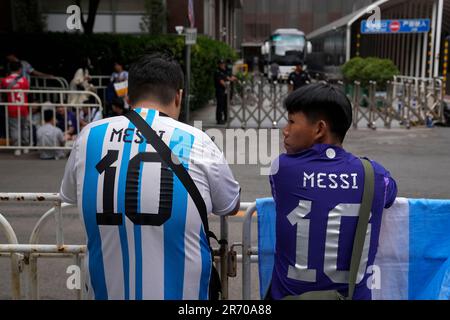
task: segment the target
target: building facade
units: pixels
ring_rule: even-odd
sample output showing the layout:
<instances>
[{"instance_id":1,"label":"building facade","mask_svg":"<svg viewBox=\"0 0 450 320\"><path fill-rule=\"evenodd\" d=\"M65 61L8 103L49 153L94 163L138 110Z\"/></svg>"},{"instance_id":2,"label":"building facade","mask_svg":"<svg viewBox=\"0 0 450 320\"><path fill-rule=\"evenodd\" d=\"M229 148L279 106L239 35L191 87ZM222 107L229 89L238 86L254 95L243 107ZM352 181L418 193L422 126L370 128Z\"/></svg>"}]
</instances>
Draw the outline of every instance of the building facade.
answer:
<instances>
[{"instance_id":1,"label":"building facade","mask_svg":"<svg viewBox=\"0 0 450 320\"><path fill-rule=\"evenodd\" d=\"M348 14L364 7L375 1L372 0L266 0L245 0L243 8L243 34L242 49L245 59L249 61L255 56L259 56L261 46L274 30L281 28L295 28L300 30L307 34L327 24Z\"/></svg>"},{"instance_id":2,"label":"building facade","mask_svg":"<svg viewBox=\"0 0 450 320\"><path fill-rule=\"evenodd\" d=\"M241 39L241 12L243 0L193 0L193 5L195 21L194 27L197 28L198 33L227 43L237 49L240 47ZM101 0L99 4L95 21L93 32L137 34L142 34L146 32L141 25L143 17L146 11L146 2L151 0ZM70 32L65 25L68 17L67 8L77 2L73 0L36 0L40 11L45 19L47 31L62 32ZM176 33L175 26L190 27L188 16L188 0L162 0L162 4L165 9L166 16L164 20L163 33ZM1 2L1 18L0 31L7 32L18 31L14 19L13 0L9 0ZM83 0L81 4L82 10L87 10L89 1Z\"/></svg>"}]
</instances>

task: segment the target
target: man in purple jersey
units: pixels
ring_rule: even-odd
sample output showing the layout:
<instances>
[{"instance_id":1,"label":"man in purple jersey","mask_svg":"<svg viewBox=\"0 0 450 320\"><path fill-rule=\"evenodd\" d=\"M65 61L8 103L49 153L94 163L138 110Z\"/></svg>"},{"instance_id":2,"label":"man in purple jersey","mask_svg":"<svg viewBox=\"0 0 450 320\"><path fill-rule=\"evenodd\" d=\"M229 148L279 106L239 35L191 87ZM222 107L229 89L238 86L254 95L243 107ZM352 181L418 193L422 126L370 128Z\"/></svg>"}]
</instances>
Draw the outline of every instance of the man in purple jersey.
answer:
<instances>
[{"instance_id":1,"label":"man in purple jersey","mask_svg":"<svg viewBox=\"0 0 450 320\"><path fill-rule=\"evenodd\" d=\"M344 92L332 85L319 83L305 86L292 93L285 102L289 117L287 126L283 130L286 153L281 155L272 165L271 186L276 205L276 248L272 284L267 296L274 299L281 299L288 296L297 296L309 291L337 290L347 297L350 263L355 233L364 186L364 170L360 159L343 149L342 144L346 134L352 123L352 106ZM353 299L371 299L371 292L367 280L371 274L377 248L383 209L391 206L396 198L397 190L396 182L380 164L371 161L374 168L375 178L374 198Z\"/></svg>"}]
</instances>

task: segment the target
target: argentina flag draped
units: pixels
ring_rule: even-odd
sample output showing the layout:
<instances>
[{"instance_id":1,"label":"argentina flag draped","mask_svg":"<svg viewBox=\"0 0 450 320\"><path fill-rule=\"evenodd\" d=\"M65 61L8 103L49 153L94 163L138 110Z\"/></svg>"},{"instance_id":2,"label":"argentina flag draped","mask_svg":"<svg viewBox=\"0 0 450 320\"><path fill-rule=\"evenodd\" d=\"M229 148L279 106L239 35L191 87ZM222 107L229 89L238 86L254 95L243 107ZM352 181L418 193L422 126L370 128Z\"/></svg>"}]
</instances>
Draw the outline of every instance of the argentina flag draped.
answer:
<instances>
[{"instance_id":1,"label":"argentina flag draped","mask_svg":"<svg viewBox=\"0 0 450 320\"><path fill-rule=\"evenodd\" d=\"M373 269L372 298L376 300L446 300L450 298L450 200L434 200L398 198L393 206L383 212L383 217L378 250ZM270 283L274 261L273 256L275 245L275 206L272 198L257 200L260 295L263 297Z\"/></svg>"}]
</instances>

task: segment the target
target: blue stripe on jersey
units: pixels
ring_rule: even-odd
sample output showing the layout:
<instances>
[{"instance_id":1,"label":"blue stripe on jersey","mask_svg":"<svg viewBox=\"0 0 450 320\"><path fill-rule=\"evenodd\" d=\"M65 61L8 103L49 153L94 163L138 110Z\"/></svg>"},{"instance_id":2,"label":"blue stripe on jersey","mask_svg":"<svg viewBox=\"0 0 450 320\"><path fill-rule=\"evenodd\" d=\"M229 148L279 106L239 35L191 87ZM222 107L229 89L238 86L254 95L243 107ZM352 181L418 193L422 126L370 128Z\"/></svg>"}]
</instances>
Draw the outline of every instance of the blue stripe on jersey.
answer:
<instances>
[{"instance_id":1,"label":"blue stripe on jersey","mask_svg":"<svg viewBox=\"0 0 450 320\"><path fill-rule=\"evenodd\" d=\"M184 186L176 175L174 175L173 201L171 218L164 224L164 300L183 300L185 257L185 230L187 210L188 193ZM169 147L172 151L180 160L186 169L190 166L188 161L194 140L194 136L180 129L175 129L172 135Z\"/></svg>"},{"instance_id":2,"label":"blue stripe on jersey","mask_svg":"<svg viewBox=\"0 0 450 320\"><path fill-rule=\"evenodd\" d=\"M83 187L83 196L82 201L83 215L87 236L87 241L89 256L89 270L91 282L96 300L104 300L108 299L108 295L105 278L104 265L102 251L102 243L99 228L96 221L97 205L97 193L98 179L99 175L96 166L101 160L103 143L108 125L108 123L91 128L88 136L87 145L85 173Z\"/></svg>"},{"instance_id":3,"label":"blue stripe on jersey","mask_svg":"<svg viewBox=\"0 0 450 320\"><path fill-rule=\"evenodd\" d=\"M124 143L121 163L120 168L120 172L118 186L117 199L117 203L118 213L122 214L123 220L123 224L120 226L118 226L121 245L123 268L124 290L124 299L129 301L129 254L127 234L126 225L125 205L126 183L128 167L129 162L132 143ZM134 129L135 127L130 121L128 129Z\"/></svg>"},{"instance_id":4,"label":"blue stripe on jersey","mask_svg":"<svg viewBox=\"0 0 450 320\"><path fill-rule=\"evenodd\" d=\"M135 300L142 300L142 245L141 238L142 240L141 225L134 225L134 229L135 251L135 279L136 277L135 286ZM137 212L140 213L141 211L140 203L141 195L141 186L143 165L143 161L140 166L138 185L138 199ZM148 110L147 116L145 120L151 126L153 122L155 115L155 110ZM139 144L138 152L141 153L145 152L147 146L146 142ZM136 112L140 112L137 109Z\"/></svg>"},{"instance_id":5,"label":"blue stripe on jersey","mask_svg":"<svg viewBox=\"0 0 450 320\"><path fill-rule=\"evenodd\" d=\"M212 264L212 259L203 224L202 223L200 230L200 243L202 263L202 269L200 281L199 300L208 300L209 296L209 291L208 293Z\"/></svg>"}]
</instances>

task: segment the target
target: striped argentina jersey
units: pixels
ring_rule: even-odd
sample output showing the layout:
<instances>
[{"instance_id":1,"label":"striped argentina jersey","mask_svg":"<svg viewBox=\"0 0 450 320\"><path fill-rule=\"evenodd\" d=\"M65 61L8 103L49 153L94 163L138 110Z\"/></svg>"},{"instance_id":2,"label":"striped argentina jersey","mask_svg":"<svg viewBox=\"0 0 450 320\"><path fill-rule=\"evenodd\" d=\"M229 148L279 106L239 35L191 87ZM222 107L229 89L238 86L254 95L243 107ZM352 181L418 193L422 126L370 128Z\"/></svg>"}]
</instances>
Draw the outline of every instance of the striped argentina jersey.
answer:
<instances>
[{"instance_id":1,"label":"striped argentina jersey","mask_svg":"<svg viewBox=\"0 0 450 320\"><path fill-rule=\"evenodd\" d=\"M91 299L207 299L210 274L212 265L210 250L199 213L187 190L178 178L160 159L154 149L127 118L120 116L91 123L81 133L75 144L67 164L60 192L64 202L77 204L85 227L88 251L86 262L88 294ZM228 214L238 203L240 190L222 153L204 132L179 122L153 109L135 109L137 113L147 121L180 160L191 176L206 203L207 210L218 215Z\"/></svg>"}]
</instances>

